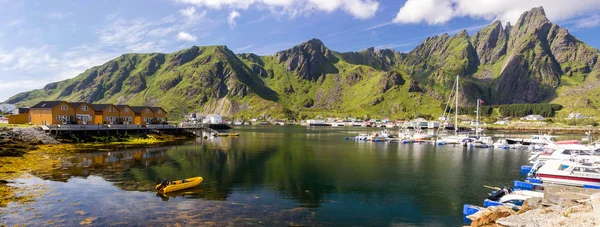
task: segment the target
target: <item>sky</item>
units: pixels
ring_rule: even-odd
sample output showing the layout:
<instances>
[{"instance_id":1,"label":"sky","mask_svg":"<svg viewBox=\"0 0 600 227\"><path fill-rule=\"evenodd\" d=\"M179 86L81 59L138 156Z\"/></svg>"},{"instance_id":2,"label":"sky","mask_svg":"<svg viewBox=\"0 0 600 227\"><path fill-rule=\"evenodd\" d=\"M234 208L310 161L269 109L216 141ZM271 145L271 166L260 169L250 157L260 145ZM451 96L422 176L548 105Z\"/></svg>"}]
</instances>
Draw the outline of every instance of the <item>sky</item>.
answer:
<instances>
[{"instance_id":1,"label":"sky","mask_svg":"<svg viewBox=\"0 0 600 227\"><path fill-rule=\"evenodd\" d=\"M255 53L261 55L269 55L296 45L313 38L321 39L329 49L342 52L362 50L372 46L378 49L388 48L403 52L409 52L427 37L446 33L453 34L465 29L471 34L496 20L514 23L522 12L537 6L543 6L549 19L567 29L579 39L596 48L600 48L600 0L578 0L574 1L554 0L321 0L141 0L113 1L107 0L85 1L56 0L52 1L40 0L19 1L11 0L0 0L0 97L0 102L20 92L42 88L45 84L75 77L87 69L104 63L125 53L172 52L192 46L225 45L236 53Z\"/></svg>"}]
</instances>

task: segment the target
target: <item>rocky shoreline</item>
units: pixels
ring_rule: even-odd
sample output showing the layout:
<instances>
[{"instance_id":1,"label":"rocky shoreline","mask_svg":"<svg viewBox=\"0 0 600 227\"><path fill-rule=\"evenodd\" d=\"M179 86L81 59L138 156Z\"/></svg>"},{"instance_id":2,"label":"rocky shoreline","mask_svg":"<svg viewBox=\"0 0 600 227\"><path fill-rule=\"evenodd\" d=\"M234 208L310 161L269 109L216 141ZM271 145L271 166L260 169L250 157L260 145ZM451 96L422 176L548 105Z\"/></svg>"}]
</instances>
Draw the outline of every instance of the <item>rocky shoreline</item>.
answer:
<instances>
[{"instance_id":1,"label":"rocky shoreline","mask_svg":"<svg viewBox=\"0 0 600 227\"><path fill-rule=\"evenodd\" d=\"M472 221L470 227L491 226L508 226L512 227L531 226L579 226L583 227L600 225L600 190L565 186L546 186L544 190L544 197L527 199L520 210L518 212L503 206L489 207L474 214L466 217Z\"/></svg>"},{"instance_id":2,"label":"rocky shoreline","mask_svg":"<svg viewBox=\"0 0 600 227\"><path fill-rule=\"evenodd\" d=\"M38 145L45 144L60 144L57 140L51 136L44 133L41 129L37 128L0 128L0 157L7 156L22 156L25 152L37 149Z\"/></svg>"},{"instance_id":3,"label":"rocky shoreline","mask_svg":"<svg viewBox=\"0 0 600 227\"><path fill-rule=\"evenodd\" d=\"M47 134L40 128L35 127L25 128L14 128L0 127L0 157L19 157L30 151L38 149L40 145L74 144L81 145L84 147L88 145L92 146L100 144L105 145L138 145L164 143L193 139L195 135L185 132L170 132L166 133L162 132L140 133L135 133L116 135L90 135L79 133L66 134L61 136L55 136Z\"/></svg>"}]
</instances>

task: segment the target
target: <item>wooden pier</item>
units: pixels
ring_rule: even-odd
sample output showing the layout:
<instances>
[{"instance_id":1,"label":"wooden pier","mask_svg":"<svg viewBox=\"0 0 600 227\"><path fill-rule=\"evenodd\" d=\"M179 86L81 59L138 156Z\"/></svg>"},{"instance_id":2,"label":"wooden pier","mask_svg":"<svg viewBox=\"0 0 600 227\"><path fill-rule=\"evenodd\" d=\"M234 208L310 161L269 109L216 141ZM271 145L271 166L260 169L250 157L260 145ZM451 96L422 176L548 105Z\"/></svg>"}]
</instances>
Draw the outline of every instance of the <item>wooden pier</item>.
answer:
<instances>
[{"instance_id":1,"label":"wooden pier","mask_svg":"<svg viewBox=\"0 0 600 227\"><path fill-rule=\"evenodd\" d=\"M113 131L116 134L132 132L154 131L152 130L161 131L187 131L192 132L203 131L207 131L212 133L216 133L220 130L231 129L231 127L225 124L198 124L182 123L180 124L152 124L143 126L141 125L95 125L73 124L51 125L46 125L40 126L44 131L51 134L59 134L76 132L93 133L95 132L99 134L102 133L108 134Z\"/></svg>"}]
</instances>

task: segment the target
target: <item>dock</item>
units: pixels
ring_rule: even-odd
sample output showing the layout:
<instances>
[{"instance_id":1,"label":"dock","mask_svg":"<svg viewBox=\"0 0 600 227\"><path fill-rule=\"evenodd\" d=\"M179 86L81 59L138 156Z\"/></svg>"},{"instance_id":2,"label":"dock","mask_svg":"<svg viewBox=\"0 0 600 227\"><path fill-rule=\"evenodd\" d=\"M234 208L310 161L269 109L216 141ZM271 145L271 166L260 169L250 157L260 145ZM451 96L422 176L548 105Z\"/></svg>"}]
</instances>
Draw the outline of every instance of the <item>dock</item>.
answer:
<instances>
[{"instance_id":1,"label":"dock","mask_svg":"<svg viewBox=\"0 0 600 227\"><path fill-rule=\"evenodd\" d=\"M103 132L107 134L111 132L116 134L132 132L154 131L188 131L192 132L199 131L207 131L215 133L219 132L216 130L222 130L231 129L231 127L225 124L206 124L196 123L194 124L186 123L180 124L152 124L141 126L143 125L124 125L120 124L116 125L102 125L100 124L96 125L74 124L50 125L42 125L41 128L47 133L59 135L65 133L82 132L86 133L89 132L93 133L95 132L99 134Z\"/></svg>"}]
</instances>

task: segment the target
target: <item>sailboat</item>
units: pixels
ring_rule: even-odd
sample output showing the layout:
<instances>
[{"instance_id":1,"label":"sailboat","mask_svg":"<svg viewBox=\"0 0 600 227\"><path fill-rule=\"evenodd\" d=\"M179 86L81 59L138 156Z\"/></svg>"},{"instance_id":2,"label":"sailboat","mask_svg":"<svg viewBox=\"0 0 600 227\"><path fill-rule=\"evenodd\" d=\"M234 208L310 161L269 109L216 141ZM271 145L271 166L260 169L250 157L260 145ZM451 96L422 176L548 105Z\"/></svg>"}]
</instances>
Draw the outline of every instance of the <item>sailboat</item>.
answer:
<instances>
[{"instance_id":1,"label":"sailboat","mask_svg":"<svg viewBox=\"0 0 600 227\"><path fill-rule=\"evenodd\" d=\"M455 104L454 131L454 135L448 135L442 136L438 139L437 143L438 145L453 144L464 144L468 138L468 136L467 135L463 135L458 133L459 129L458 124L458 102L459 96L458 98L459 82L459 77L457 74L455 84L456 84L455 97ZM451 93L450 98L452 95ZM450 103L449 101L448 104Z\"/></svg>"}]
</instances>

